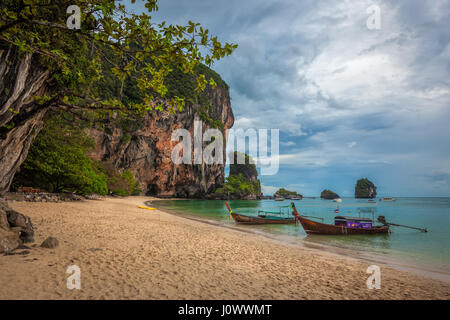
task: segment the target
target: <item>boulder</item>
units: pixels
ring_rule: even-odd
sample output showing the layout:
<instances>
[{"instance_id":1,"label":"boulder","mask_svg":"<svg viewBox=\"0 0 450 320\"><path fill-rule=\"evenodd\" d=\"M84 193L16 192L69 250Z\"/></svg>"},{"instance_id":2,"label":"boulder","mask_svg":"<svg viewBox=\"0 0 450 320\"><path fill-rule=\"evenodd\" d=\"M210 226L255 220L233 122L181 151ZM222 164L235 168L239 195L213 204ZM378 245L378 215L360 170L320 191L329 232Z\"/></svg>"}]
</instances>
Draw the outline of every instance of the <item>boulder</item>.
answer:
<instances>
[{"instance_id":1,"label":"boulder","mask_svg":"<svg viewBox=\"0 0 450 320\"><path fill-rule=\"evenodd\" d=\"M46 248L52 249L56 248L59 244L59 242L56 238L52 237L48 237L46 240L45 239L41 245L41 247Z\"/></svg>"},{"instance_id":2,"label":"boulder","mask_svg":"<svg viewBox=\"0 0 450 320\"><path fill-rule=\"evenodd\" d=\"M22 243L20 239L20 232L16 230L8 230L0 228L0 253L3 253L7 254L18 248Z\"/></svg>"},{"instance_id":3,"label":"boulder","mask_svg":"<svg viewBox=\"0 0 450 320\"><path fill-rule=\"evenodd\" d=\"M0 229L9 230L9 225L7 217L7 209L9 209L6 204L6 203L7 202L0 198Z\"/></svg>"},{"instance_id":4,"label":"boulder","mask_svg":"<svg viewBox=\"0 0 450 320\"><path fill-rule=\"evenodd\" d=\"M25 243L30 242L34 242L34 227L32 223L30 218L9 208L6 211L8 222L10 227L20 228L20 236L21 240Z\"/></svg>"},{"instance_id":5,"label":"boulder","mask_svg":"<svg viewBox=\"0 0 450 320\"><path fill-rule=\"evenodd\" d=\"M30 218L9 208L6 201L0 197L0 228L4 231L1 236L5 237L8 232L13 228L15 229L13 233L15 235L18 229L19 237L22 242L33 242L34 228Z\"/></svg>"},{"instance_id":6,"label":"boulder","mask_svg":"<svg viewBox=\"0 0 450 320\"><path fill-rule=\"evenodd\" d=\"M11 210L7 205L7 202L0 198L0 253L5 253L7 254L19 247L22 243L20 236L21 233L20 228L11 228L8 219L8 211Z\"/></svg>"}]
</instances>

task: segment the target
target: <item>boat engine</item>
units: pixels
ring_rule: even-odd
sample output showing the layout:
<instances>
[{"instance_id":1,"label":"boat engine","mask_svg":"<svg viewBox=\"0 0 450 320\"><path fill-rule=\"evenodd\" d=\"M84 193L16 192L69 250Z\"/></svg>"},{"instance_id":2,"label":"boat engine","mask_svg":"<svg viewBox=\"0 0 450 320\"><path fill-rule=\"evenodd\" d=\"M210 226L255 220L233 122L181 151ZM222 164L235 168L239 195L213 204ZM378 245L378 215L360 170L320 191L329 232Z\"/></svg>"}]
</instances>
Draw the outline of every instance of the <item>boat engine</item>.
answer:
<instances>
[{"instance_id":1,"label":"boat engine","mask_svg":"<svg viewBox=\"0 0 450 320\"><path fill-rule=\"evenodd\" d=\"M382 215L378 216L378 217L377 221L385 225L387 224L387 222L385 218L385 216Z\"/></svg>"}]
</instances>

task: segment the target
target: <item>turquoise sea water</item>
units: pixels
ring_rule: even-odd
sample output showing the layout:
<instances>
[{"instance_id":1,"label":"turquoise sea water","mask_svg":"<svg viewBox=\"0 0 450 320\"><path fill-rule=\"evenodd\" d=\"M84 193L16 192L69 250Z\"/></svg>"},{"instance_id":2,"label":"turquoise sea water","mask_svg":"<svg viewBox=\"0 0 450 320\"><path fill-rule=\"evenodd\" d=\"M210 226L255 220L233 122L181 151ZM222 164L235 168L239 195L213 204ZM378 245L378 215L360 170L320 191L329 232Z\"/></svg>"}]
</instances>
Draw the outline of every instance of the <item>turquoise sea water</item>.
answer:
<instances>
[{"instance_id":1,"label":"turquoise sea water","mask_svg":"<svg viewBox=\"0 0 450 320\"><path fill-rule=\"evenodd\" d=\"M428 233L397 227L391 227L392 231L389 235L364 236L360 235L350 236L336 236L306 235L302 227L293 225L255 225L242 227L258 233L262 233L274 238L291 242L302 242L308 244L317 244L348 249L362 253L371 253L381 257L397 259L408 265L417 265L450 273L450 198L399 198L394 202L381 202L377 199L375 205L362 199L344 198L342 203L336 203L331 201L318 199L306 199L294 201L299 212L305 215L323 217L325 223L333 223L335 214L333 210L339 207L340 211L339 215L350 216L358 216L358 208L362 212L369 211L361 216L372 217L372 209L376 220L379 215L384 215L389 222L427 228ZM234 221L229 219L227 211L223 201L213 200L160 200L152 202L158 207L181 214L214 221L221 224L230 226L234 225ZM258 210L267 210L282 206L287 206L292 202L287 200L280 202L271 200L251 201L228 201L234 212L256 215Z\"/></svg>"}]
</instances>

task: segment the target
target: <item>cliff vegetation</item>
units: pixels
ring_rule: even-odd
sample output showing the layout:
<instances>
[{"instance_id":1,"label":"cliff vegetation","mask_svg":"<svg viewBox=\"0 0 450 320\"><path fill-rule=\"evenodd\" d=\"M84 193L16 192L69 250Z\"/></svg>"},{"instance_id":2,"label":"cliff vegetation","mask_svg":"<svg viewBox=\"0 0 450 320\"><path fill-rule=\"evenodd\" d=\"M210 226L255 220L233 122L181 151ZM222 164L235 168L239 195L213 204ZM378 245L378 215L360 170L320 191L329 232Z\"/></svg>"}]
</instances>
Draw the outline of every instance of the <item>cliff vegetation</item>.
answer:
<instances>
[{"instance_id":1,"label":"cliff vegetation","mask_svg":"<svg viewBox=\"0 0 450 320\"><path fill-rule=\"evenodd\" d=\"M290 191L286 189L282 188L279 189L279 190L274 193L274 197L292 198L297 197L301 198L304 197L300 194L294 191Z\"/></svg>"},{"instance_id":2,"label":"cliff vegetation","mask_svg":"<svg viewBox=\"0 0 450 320\"><path fill-rule=\"evenodd\" d=\"M255 165L251 157L245 153L235 152L230 155L233 159L232 163L230 165L230 171L229 175L225 180L224 186L222 188L218 188L212 196L216 198L235 199L260 199L262 195L261 192L261 184L258 178L258 173ZM239 161L244 163L238 163L238 158L243 159Z\"/></svg>"}]
</instances>

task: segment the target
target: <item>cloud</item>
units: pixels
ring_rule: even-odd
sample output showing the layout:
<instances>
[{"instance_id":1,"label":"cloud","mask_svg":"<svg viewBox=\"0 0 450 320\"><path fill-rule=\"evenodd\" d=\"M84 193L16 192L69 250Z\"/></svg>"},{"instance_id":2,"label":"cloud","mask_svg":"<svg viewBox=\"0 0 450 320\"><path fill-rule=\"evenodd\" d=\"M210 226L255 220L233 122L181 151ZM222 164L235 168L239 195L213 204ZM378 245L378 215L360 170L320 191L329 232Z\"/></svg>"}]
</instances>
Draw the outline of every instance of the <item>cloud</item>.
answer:
<instances>
[{"instance_id":1,"label":"cloud","mask_svg":"<svg viewBox=\"0 0 450 320\"><path fill-rule=\"evenodd\" d=\"M351 142L350 142L347 144L349 148L352 148L356 146L357 144L357 142L353 141Z\"/></svg>"},{"instance_id":2,"label":"cloud","mask_svg":"<svg viewBox=\"0 0 450 320\"><path fill-rule=\"evenodd\" d=\"M450 109L450 2L446 0L426 1L419 0L377 1L381 8L381 30L370 30L366 27L367 9L374 2L365 0L328 1L324 0L236 1L171 0L159 2L160 10L155 19L166 19L170 22L184 24L189 20L200 22L223 41L238 42L239 48L231 55L213 66L229 84L233 110L236 118L235 128L279 128L282 139L280 159L281 173L276 177L268 178L271 185L285 185L301 179L311 173L310 190L316 190L332 181L346 190L352 190L354 175L376 173L379 181L390 184L385 190L401 189L410 194L436 194L429 172L445 172L449 165L450 151L448 147ZM445 187L445 178L436 181L441 181L442 194L450 195L450 186Z\"/></svg>"}]
</instances>

